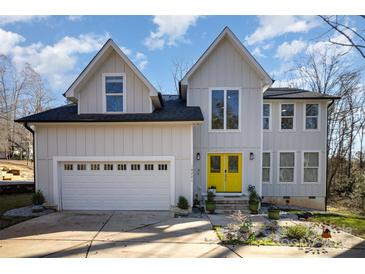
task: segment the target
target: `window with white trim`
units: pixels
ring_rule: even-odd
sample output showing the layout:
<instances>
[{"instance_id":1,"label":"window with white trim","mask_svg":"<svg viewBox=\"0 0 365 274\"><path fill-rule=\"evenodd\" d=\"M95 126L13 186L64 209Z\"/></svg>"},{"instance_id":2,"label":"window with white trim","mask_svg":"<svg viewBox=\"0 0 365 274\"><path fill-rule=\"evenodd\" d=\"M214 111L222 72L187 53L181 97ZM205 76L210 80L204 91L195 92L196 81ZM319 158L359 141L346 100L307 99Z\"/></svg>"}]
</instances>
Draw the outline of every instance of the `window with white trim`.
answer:
<instances>
[{"instance_id":1,"label":"window with white trim","mask_svg":"<svg viewBox=\"0 0 365 274\"><path fill-rule=\"evenodd\" d=\"M316 130L318 129L319 105L320 104L305 104L305 129L308 130Z\"/></svg>"},{"instance_id":2,"label":"window with white trim","mask_svg":"<svg viewBox=\"0 0 365 274\"><path fill-rule=\"evenodd\" d=\"M210 128L213 130L239 130L239 114L240 102L239 90L235 89L212 89L210 94L211 110L211 115Z\"/></svg>"},{"instance_id":3,"label":"window with white trim","mask_svg":"<svg viewBox=\"0 0 365 274\"><path fill-rule=\"evenodd\" d=\"M78 171L82 171L86 170L86 164L77 164L77 169Z\"/></svg>"},{"instance_id":4,"label":"window with white trim","mask_svg":"<svg viewBox=\"0 0 365 274\"><path fill-rule=\"evenodd\" d=\"M64 170L67 171L72 171L73 169L73 164L64 164Z\"/></svg>"},{"instance_id":5,"label":"window with white trim","mask_svg":"<svg viewBox=\"0 0 365 274\"><path fill-rule=\"evenodd\" d=\"M154 165L152 164L145 164L144 167L145 170L154 170Z\"/></svg>"},{"instance_id":6,"label":"window with white trim","mask_svg":"<svg viewBox=\"0 0 365 274\"><path fill-rule=\"evenodd\" d=\"M113 170L113 164L104 164L104 170L108 170L109 171Z\"/></svg>"},{"instance_id":7,"label":"window with white trim","mask_svg":"<svg viewBox=\"0 0 365 274\"><path fill-rule=\"evenodd\" d=\"M100 170L100 164L96 164L94 163L90 165L90 169L94 171L99 170Z\"/></svg>"},{"instance_id":8,"label":"window with white trim","mask_svg":"<svg viewBox=\"0 0 365 274\"><path fill-rule=\"evenodd\" d=\"M158 164L158 170L167 170L167 164Z\"/></svg>"},{"instance_id":9,"label":"window with white trim","mask_svg":"<svg viewBox=\"0 0 365 274\"><path fill-rule=\"evenodd\" d=\"M295 153L293 152L279 152L279 182L282 183L294 183L295 170Z\"/></svg>"},{"instance_id":10,"label":"window with white trim","mask_svg":"<svg viewBox=\"0 0 365 274\"><path fill-rule=\"evenodd\" d=\"M135 170L140 170L140 164L131 164L131 170L137 171Z\"/></svg>"},{"instance_id":11,"label":"window with white trim","mask_svg":"<svg viewBox=\"0 0 365 274\"><path fill-rule=\"evenodd\" d=\"M127 164L118 164L117 166L117 170L121 171L122 169L122 171L127 170Z\"/></svg>"},{"instance_id":12,"label":"window with white trim","mask_svg":"<svg viewBox=\"0 0 365 274\"><path fill-rule=\"evenodd\" d=\"M295 128L295 105L293 104L281 104L281 108L280 112L281 114L281 118L280 125L281 123L280 129L284 131L287 130L294 130Z\"/></svg>"},{"instance_id":13,"label":"window with white trim","mask_svg":"<svg viewBox=\"0 0 365 274\"><path fill-rule=\"evenodd\" d=\"M263 104L263 129L266 130L270 130L271 126L270 124L271 124L270 120L271 110L271 105L269 104Z\"/></svg>"},{"instance_id":14,"label":"window with white trim","mask_svg":"<svg viewBox=\"0 0 365 274\"><path fill-rule=\"evenodd\" d=\"M271 153L269 152L263 152L262 157L262 182L266 183L270 183L271 181L270 174L271 176Z\"/></svg>"},{"instance_id":15,"label":"window with white trim","mask_svg":"<svg viewBox=\"0 0 365 274\"><path fill-rule=\"evenodd\" d=\"M120 74L121 75L112 74L108 75L107 73L104 77L105 102L106 106L105 107L106 112L123 112L124 110L124 99L125 89L124 91L125 85L124 81L125 83L124 75Z\"/></svg>"},{"instance_id":16,"label":"window with white trim","mask_svg":"<svg viewBox=\"0 0 365 274\"><path fill-rule=\"evenodd\" d=\"M304 183L318 183L319 181L319 152L304 152L303 167L303 179Z\"/></svg>"}]
</instances>

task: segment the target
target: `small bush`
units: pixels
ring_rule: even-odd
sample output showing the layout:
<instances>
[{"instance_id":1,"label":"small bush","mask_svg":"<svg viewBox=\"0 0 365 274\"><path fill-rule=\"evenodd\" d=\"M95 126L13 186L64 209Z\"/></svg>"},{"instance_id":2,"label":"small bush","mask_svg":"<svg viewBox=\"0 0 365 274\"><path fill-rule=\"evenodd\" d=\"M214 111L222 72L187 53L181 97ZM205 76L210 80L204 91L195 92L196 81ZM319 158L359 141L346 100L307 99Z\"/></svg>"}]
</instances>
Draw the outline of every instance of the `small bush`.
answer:
<instances>
[{"instance_id":1,"label":"small bush","mask_svg":"<svg viewBox=\"0 0 365 274\"><path fill-rule=\"evenodd\" d=\"M185 209L185 210L189 208L189 206L188 202L186 198L182 196L180 196L177 204L177 207L181 209Z\"/></svg>"},{"instance_id":2,"label":"small bush","mask_svg":"<svg viewBox=\"0 0 365 274\"><path fill-rule=\"evenodd\" d=\"M32 201L33 205L41 205L45 202L45 198L43 194L39 189L38 191L34 193L32 197Z\"/></svg>"},{"instance_id":3,"label":"small bush","mask_svg":"<svg viewBox=\"0 0 365 274\"><path fill-rule=\"evenodd\" d=\"M303 225L293 225L295 226L291 226L287 227L284 233L285 236L290 239L302 240L308 238L308 237L310 234L310 229L307 227Z\"/></svg>"},{"instance_id":4,"label":"small bush","mask_svg":"<svg viewBox=\"0 0 365 274\"><path fill-rule=\"evenodd\" d=\"M255 186L251 185L250 184L248 188L249 196L249 202L261 202L261 198L258 194L255 189Z\"/></svg>"},{"instance_id":5,"label":"small bush","mask_svg":"<svg viewBox=\"0 0 365 274\"><path fill-rule=\"evenodd\" d=\"M214 198L215 196L213 192L209 191L208 190L207 197L207 202L209 202L213 203L214 202Z\"/></svg>"}]
</instances>

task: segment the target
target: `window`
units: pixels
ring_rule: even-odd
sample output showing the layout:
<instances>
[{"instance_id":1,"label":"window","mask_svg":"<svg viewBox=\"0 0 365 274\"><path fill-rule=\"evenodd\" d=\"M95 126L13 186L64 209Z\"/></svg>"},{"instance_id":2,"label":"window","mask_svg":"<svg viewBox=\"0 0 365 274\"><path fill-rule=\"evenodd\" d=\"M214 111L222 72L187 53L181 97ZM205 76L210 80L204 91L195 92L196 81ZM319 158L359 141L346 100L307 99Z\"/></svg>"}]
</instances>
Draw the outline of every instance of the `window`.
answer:
<instances>
[{"instance_id":1,"label":"window","mask_svg":"<svg viewBox=\"0 0 365 274\"><path fill-rule=\"evenodd\" d=\"M238 173L239 157L237 156L228 156L228 172L231 173Z\"/></svg>"},{"instance_id":2,"label":"window","mask_svg":"<svg viewBox=\"0 0 365 274\"><path fill-rule=\"evenodd\" d=\"M145 170L154 170L154 165L152 164L145 164Z\"/></svg>"},{"instance_id":3,"label":"window","mask_svg":"<svg viewBox=\"0 0 365 274\"><path fill-rule=\"evenodd\" d=\"M295 162L295 153L293 152L280 152L279 155L279 182L282 183L294 183L294 178L295 170L294 172Z\"/></svg>"},{"instance_id":4,"label":"window","mask_svg":"<svg viewBox=\"0 0 365 274\"><path fill-rule=\"evenodd\" d=\"M221 167L221 156L210 156L210 172L213 173L220 173Z\"/></svg>"},{"instance_id":5,"label":"window","mask_svg":"<svg viewBox=\"0 0 365 274\"><path fill-rule=\"evenodd\" d=\"M91 170L100 170L100 164L91 164L90 167Z\"/></svg>"},{"instance_id":6,"label":"window","mask_svg":"<svg viewBox=\"0 0 365 274\"><path fill-rule=\"evenodd\" d=\"M125 164L118 164L117 166L117 170L127 170L127 165Z\"/></svg>"},{"instance_id":7,"label":"window","mask_svg":"<svg viewBox=\"0 0 365 274\"><path fill-rule=\"evenodd\" d=\"M304 168L303 175L303 182L306 183L318 183L319 181L319 152L304 152L304 156L303 167Z\"/></svg>"},{"instance_id":8,"label":"window","mask_svg":"<svg viewBox=\"0 0 365 274\"><path fill-rule=\"evenodd\" d=\"M104 81L105 101L106 105L105 108L106 112L122 112L124 111L125 97L124 99L125 91L125 78L124 74L105 74L104 77Z\"/></svg>"},{"instance_id":9,"label":"window","mask_svg":"<svg viewBox=\"0 0 365 274\"><path fill-rule=\"evenodd\" d=\"M294 120L295 114L295 108L294 104L281 104L281 130L295 130L295 118Z\"/></svg>"},{"instance_id":10,"label":"window","mask_svg":"<svg viewBox=\"0 0 365 274\"><path fill-rule=\"evenodd\" d=\"M140 170L140 164L131 164L131 170Z\"/></svg>"},{"instance_id":11,"label":"window","mask_svg":"<svg viewBox=\"0 0 365 274\"><path fill-rule=\"evenodd\" d=\"M73 164L64 164L64 170L67 171L72 171L73 169Z\"/></svg>"},{"instance_id":12,"label":"window","mask_svg":"<svg viewBox=\"0 0 365 274\"><path fill-rule=\"evenodd\" d=\"M86 170L86 164L77 164L77 170L82 171Z\"/></svg>"},{"instance_id":13,"label":"window","mask_svg":"<svg viewBox=\"0 0 365 274\"><path fill-rule=\"evenodd\" d=\"M113 170L113 164L104 164L104 170Z\"/></svg>"},{"instance_id":14,"label":"window","mask_svg":"<svg viewBox=\"0 0 365 274\"><path fill-rule=\"evenodd\" d=\"M270 119L271 105L269 104L263 104L263 129L266 130L270 130L271 125L269 124L271 124Z\"/></svg>"},{"instance_id":15,"label":"window","mask_svg":"<svg viewBox=\"0 0 365 274\"><path fill-rule=\"evenodd\" d=\"M270 183L271 181L271 153L269 152L264 152L262 156L262 182L266 183Z\"/></svg>"},{"instance_id":16,"label":"window","mask_svg":"<svg viewBox=\"0 0 365 274\"><path fill-rule=\"evenodd\" d=\"M211 127L212 130L239 130L239 111L240 107L239 96L239 90L233 89L212 89L211 92Z\"/></svg>"},{"instance_id":17,"label":"window","mask_svg":"<svg viewBox=\"0 0 365 274\"><path fill-rule=\"evenodd\" d=\"M317 130L318 128L319 107L319 104L305 104L305 130Z\"/></svg>"},{"instance_id":18,"label":"window","mask_svg":"<svg viewBox=\"0 0 365 274\"><path fill-rule=\"evenodd\" d=\"M159 164L158 166L158 170L167 170L167 164Z\"/></svg>"}]
</instances>

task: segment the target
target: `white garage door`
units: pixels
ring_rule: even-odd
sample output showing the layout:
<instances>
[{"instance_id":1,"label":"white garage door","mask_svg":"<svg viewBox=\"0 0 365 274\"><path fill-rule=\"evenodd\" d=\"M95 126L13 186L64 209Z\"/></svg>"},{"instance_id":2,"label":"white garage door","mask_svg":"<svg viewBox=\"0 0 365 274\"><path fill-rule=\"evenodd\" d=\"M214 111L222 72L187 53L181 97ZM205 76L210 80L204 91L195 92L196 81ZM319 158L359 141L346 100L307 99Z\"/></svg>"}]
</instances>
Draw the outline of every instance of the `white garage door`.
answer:
<instances>
[{"instance_id":1,"label":"white garage door","mask_svg":"<svg viewBox=\"0 0 365 274\"><path fill-rule=\"evenodd\" d=\"M62 208L65 210L169 210L170 204L170 166L168 162L64 162L61 164L62 168L62 182L61 186L62 200Z\"/></svg>"}]
</instances>

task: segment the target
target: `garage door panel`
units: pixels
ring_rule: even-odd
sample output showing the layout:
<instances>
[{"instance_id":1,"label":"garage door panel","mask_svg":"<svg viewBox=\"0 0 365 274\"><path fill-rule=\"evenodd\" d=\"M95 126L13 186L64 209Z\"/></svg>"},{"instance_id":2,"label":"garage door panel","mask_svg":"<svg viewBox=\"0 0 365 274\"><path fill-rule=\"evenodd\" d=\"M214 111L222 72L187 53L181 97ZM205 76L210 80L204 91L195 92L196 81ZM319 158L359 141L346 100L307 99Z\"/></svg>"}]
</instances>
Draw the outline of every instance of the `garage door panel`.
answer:
<instances>
[{"instance_id":1,"label":"garage door panel","mask_svg":"<svg viewBox=\"0 0 365 274\"><path fill-rule=\"evenodd\" d=\"M170 169L168 163L164 162L147 162L154 165L154 170L144 170L144 163L140 164L140 170L130 170L132 163L127 163L128 170L116 170L118 163L113 163L113 170L103 170L104 163L100 161L100 170L90 170L90 163L86 163L86 170L62 170L62 207L66 210L169 210L170 204ZM158 170L158 164L162 163L168 166L167 170ZM77 167L77 163L73 163L74 169Z\"/></svg>"}]
</instances>

